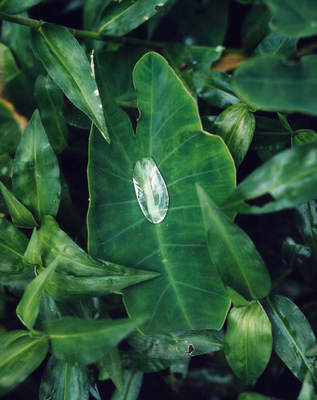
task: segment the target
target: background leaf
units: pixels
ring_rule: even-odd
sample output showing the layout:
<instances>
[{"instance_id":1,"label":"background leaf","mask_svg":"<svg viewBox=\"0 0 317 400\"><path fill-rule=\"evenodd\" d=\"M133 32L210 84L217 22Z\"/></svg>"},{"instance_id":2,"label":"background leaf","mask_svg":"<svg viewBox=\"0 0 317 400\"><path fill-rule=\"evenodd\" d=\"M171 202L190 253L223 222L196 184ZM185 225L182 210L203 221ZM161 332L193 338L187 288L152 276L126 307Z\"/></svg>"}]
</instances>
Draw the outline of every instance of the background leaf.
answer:
<instances>
[{"instance_id":1,"label":"background leaf","mask_svg":"<svg viewBox=\"0 0 317 400\"><path fill-rule=\"evenodd\" d=\"M234 308L229 312L227 330L225 335L224 344L224 350L227 361L237 376L247 385L254 385L256 381L265 369L271 355L272 347L272 334L270 321L262 307L257 301L247 306Z\"/></svg>"},{"instance_id":2,"label":"background leaf","mask_svg":"<svg viewBox=\"0 0 317 400\"><path fill-rule=\"evenodd\" d=\"M3 99L0 99L0 121L1 125L0 138L1 142L0 147L0 154L9 153L14 153L18 145L22 132L22 127L19 122L17 115L14 111L13 107L8 102Z\"/></svg>"},{"instance_id":3,"label":"background leaf","mask_svg":"<svg viewBox=\"0 0 317 400\"><path fill-rule=\"evenodd\" d=\"M49 144L48 139L40 119L39 113L36 109L21 139L14 158L13 175L13 192L16 196L36 216L40 222L45 214L56 215L59 206L61 186L60 182L58 162L54 153Z\"/></svg>"},{"instance_id":4,"label":"background leaf","mask_svg":"<svg viewBox=\"0 0 317 400\"><path fill-rule=\"evenodd\" d=\"M73 317L65 317L58 320L43 323L47 334L48 334L52 344L52 351L55 357L59 359L71 362L78 362L81 364L90 364L99 360L109 351L114 347L134 329L139 325L140 321L135 321L127 319L117 320L104 319L96 320L85 320Z\"/></svg>"},{"instance_id":5,"label":"background leaf","mask_svg":"<svg viewBox=\"0 0 317 400\"><path fill-rule=\"evenodd\" d=\"M314 377L315 375L314 358L306 356L306 352L316 344L316 339L308 321L299 308L289 299L285 297L276 295L267 300L267 305L266 310L271 321L274 341L274 348L276 352L281 359L297 378L303 381L305 377L307 370L311 372Z\"/></svg>"},{"instance_id":6,"label":"background leaf","mask_svg":"<svg viewBox=\"0 0 317 400\"><path fill-rule=\"evenodd\" d=\"M19 13L41 2L43 0L23 0L21 3L21 0L2 0L0 3L0 10L9 13L14 14Z\"/></svg>"},{"instance_id":7,"label":"background leaf","mask_svg":"<svg viewBox=\"0 0 317 400\"><path fill-rule=\"evenodd\" d=\"M106 140L110 141L108 131L106 126L98 89L90 66L84 51L72 34L66 28L51 24L44 24L37 32L33 32L33 50L53 80L61 89L73 104L88 116L100 131Z\"/></svg>"},{"instance_id":8,"label":"background leaf","mask_svg":"<svg viewBox=\"0 0 317 400\"><path fill-rule=\"evenodd\" d=\"M152 319L142 328L147 334L179 329L220 329L228 306L228 299L217 273L209 261L201 221L197 213L199 205L193 184L197 181L215 193L216 201L220 202L234 185L234 166L226 148L219 137L201 133L201 126L196 103L163 58L155 53L149 53L140 60L134 71L134 80L138 95L138 106L142 114L137 127L136 142L127 122L123 132L118 112L111 120L113 141L107 149L93 132L91 136L88 173L91 200L88 217L89 251L93 255L136 268L144 268L160 272L161 276L152 281L131 287L124 292L124 301L130 316L152 314ZM166 218L159 224L152 224L143 215L137 200L132 178L135 164L144 157L152 157L166 182L170 203ZM208 302L211 306L207 309L195 307L202 301ZM97 78L107 79L100 72L102 67L96 63ZM191 153L191 163L183 164L184 157ZM100 86L103 101L107 101L104 86Z\"/></svg>"},{"instance_id":9,"label":"background leaf","mask_svg":"<svg viewBox=\"0 0 317 400\"><path fill-rule=\"evenodd\" d=\"M111 398L111 400L132 400L137 399L138 396L141 389L143 374L141 371L133 370L125 370L124 373L124 387L122 392L119 392L117 389L114 393Z\"/></svg>"},{"instance_id":10,"label":"background leaf","mask_svg":"<svg viewBox=\"0 0 317 400\"><path fill-rule=\"evenodd\" d=\"M215 204L201 187L197 185L197 190L200 201L205 228L208 238L208 246L210 258L212 262L217 268L220 275L225 285L229 286L242 295L249 299L263 298L269 293L271 285L270 277L264 263L263 259L257 251L252 241L243 230L233 223Z\"/></svg>"},{"instance_id":11,"label":"background leaf","mask_svg":"<svg viewBox=\"0 0 317 400\"><path fill-rule=\"evenodd\" d=\"M268 111L301 112L317 116L315 95L317 82L317 55L309 55L296 62L285 61L283 57L272 55L266 55L252 58L238 67L233 75L232 85L236 95L242 99L248 104L253 106L257 109Z\"/></svg>"}]
</instances>

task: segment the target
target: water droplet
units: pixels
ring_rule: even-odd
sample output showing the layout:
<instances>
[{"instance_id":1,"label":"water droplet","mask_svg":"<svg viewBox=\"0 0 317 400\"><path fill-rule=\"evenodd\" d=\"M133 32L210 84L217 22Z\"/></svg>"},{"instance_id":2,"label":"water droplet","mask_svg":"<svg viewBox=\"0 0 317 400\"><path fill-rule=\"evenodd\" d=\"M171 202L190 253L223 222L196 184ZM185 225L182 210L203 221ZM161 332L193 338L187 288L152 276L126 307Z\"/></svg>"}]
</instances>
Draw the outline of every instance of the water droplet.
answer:
<instances>
[{"instance_id":1,"label":"water droplet","mask_svg":"<svg viewBox=\"0 0 317 400\"><path fill-rule=\"evenodd\" d=\"M155 162L152 158L142 158L136 162L133 174L133 180L136 196L141 210L147 220L154 224L157 224L163 221L167 214L169 203L169 197L166 185L164 180Z\"/></svg>"},{"instance_id":2,"label":"water droplet","mask_svg":"<svg viewBox=\"0 0 317 400\"><path fill-rule=\"evenodd\" d=\"M149 20L149 18L150 17L146 16L144 18L145 21Z\"/></svg>"},{"instance_id":3,"label":"water droplet","mask_svg":"<svg viewBox=\"0 0 317 400\"><path fill-rule=\"evenodd\" d=\"M102 105L100 104L97 106L101 109L102 109Z\"/></svg>"},{"instance_id":4,"label":"water droplet","mask_svg":"<svg viewBox=\"0 0 317 400\"><path fill-rule=\"evenodd\" d=\"M95 91L94 89L94 94L95 96L99 96L99 91L97 88Z\"/></svg>"},{"instance_id":5,"label":"water droplet","mask_svg":"<svg viewBox=\"0 0 317 400\"><path fill-rule=\"evenodd\" d=\"M224 47L220 45L219 45L214 49L218 52L222 52L224 49Z\"/></svg>"}]
</instances>

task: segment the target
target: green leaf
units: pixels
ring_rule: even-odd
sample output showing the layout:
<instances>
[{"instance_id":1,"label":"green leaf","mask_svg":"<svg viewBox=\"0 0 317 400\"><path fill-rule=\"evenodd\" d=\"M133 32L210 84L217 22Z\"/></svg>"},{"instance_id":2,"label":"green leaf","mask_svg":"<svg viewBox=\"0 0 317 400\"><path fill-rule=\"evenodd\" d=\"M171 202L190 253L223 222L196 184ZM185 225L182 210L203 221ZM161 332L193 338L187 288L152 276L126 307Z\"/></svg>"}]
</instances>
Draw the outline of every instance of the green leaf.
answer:
<instances>
[{"instance_id":1,"label":"green leaf","mask_svg":"<svg viewBox=\"0 0 317 400\"><path fill-rule=\"evenodd\" d=\"M42 257L46 264L52 263L58 257L58 262L57 272L50 281L46 290L56 299L65 298L75 295L104 295L116 291L116 292L130 285L133 285L146 280L155 278L158 274L152 271L137 270L105 261L96 259L90 256L83 250L64 232L60 229L58 225L52 217L46 216L39 231L39 239Z\"/></svg>"},{"instance_id":2,"label":"green leaf","mask_svg":"<svg viewBox=\"0 0 317 400\"><path fill-rule=\"evenodd\" d=\"M111 400L134 400L138 398L141 388L143 378L143 374L141 371L133 370L125 370L124 373L124 387L122 392L119 392L117 389L114 393L111 398Z\"/></svg>"},{"instance_id":3,"label":"green leaf","mask_svg":"<svg viewBox=\"0 0 317 400\"><path fill-rule=\"evenodd\" d=\"M236 70L233 76L232 83L235 93L248 104L258 109L269 111L302 112L308 114L317 115L317 102L315 94L317 89L317 55L310 55L303 57L299 62L293 62L287 61L279 56L271 55L266 55L252 58L240 65Z\"/></svg>"},{"instance_id":4,"label":"green leaf","mask_svg":"<svg viewBox=\"0 0 317 400\"><path fill-rule=\"evenodd\" d=\"M270 32L259 44L254 51L253 55L264 55L268 54L279 55L283 56L287 58L294 56L296 54L298 39L290 38L278 32Z\"/></svg>"},{"instance_id":5,"label":"green leaf","mask_svg":"<svg viewBox=\"0 0 317 400\"><path fill-rule=\"evenodd\" d=\"M310 143L317 142L317 135L316 131L309 129L301 129L296 131L294 136L292 139L294 147L295 146L308 144Z\"/></svg>"},{"instance_id":6,"label":"green leaf","mask_svg":"<svg viewBox=\"0 0 317 400\"><path fill-rule=\"evenodd\" d=\"M317 259L317 203L315 199L311 201L300 205L296 207L297 226L303 240L305 244L307 244L312 250L313 255L316 261Z\"/></svg>"},{"instance_id":7,"label":"green leaf","mask_svg":"<svg viewBox=\"0 0 317 400\"><path fill-rule=\"evenodd\" d=\"M22 134L22 130L16 115L14 112L13 108L9 103L2 99L0 99L0 122L1 126L0 137L0 154L9 153L13 153L15 152Z\"/></svg>"},{"instance_id":8,"label":"green leaf","mask_svg":"<svg viewBox=\"0 0 317 400\"><path fill-rule=\"evenodd\" d=\"M48 75L47 76L39 75L35 84L35 96L38 106L42 122L49 139L51 145L56 153L60 153L67 145L68 130L62 111L64 104L64 99L63 92L54 83Z\"/></svg>"},{"instance_id":9,"label":"green leaf","mask_svg":"<svg viewBox=\"0 0 317 400\"><path fill-rule=\"evenodd\" d=\"M297 399L298 400L315 400L317 397L315 391L314 383L313 378L310 372L308 371L307 370L304 381L302 385L301 390Z\"/></svg>"},{"instance_id":10,"label":"green leaf","mask_svg":"<svg viewBox=\"0 0 317 400\"><path fill-rule=\"evenodd\" d=\"M55 260L36 277L27 287L17 307L16 312L17 316L26 327L30 330L32 330L36 320L39 312L41 296L44 289L47 284L51 278L53 273L56 268L58 264L58 260Z\"/></svg>"},{"instance_id":11,"label":"green leaf","mask_svg":"<svg viewBox=\"0 0 317 400\"><path fill-rule=\"evenodd\" d=\"M112 380L116 387L121 393L124 392L124 386L123 369L119 351L117 347L115 347L107 353L102 361L103 367L107 373L110 379Z\"/></svg>"},{"instance_id":12,"label":"green leaf","mask_svg":"<svg viewBox=\"0 0 317 400\"><path fill-rule=\"evenodd\" d=\"M16 14L21 12L27 9L32 7L37 4L41 2L43 0L22 0L24 1L18 0L4 0L0 1L0 10L7 13Z\"/></svg>"},{"instance_id":13,"label":"green leaf","mask_svg":"<svg viewBox=\"0 0 317 400\"><path fill-rule=\"evenodd\" d=\"M285 0L281 2L278 0L264 0L272 13L273 17L270 24L272 29L276 30L288 36L298 38L312 36L317 34L317 10L315 0L301 0L300 6L296 0Z\"/></svg>"},{"instance_id":14,"label":"green leaf","mask_svg":"<svg viewBox=\"0 0 317 400\"><path fill-rule=\"evenodd\" d=\"M317 197L317 142L303 146L298 146L284 151L276 155L251 173L237 188L224 203L221 208L226 211L250 214L258 214L276 211L286 208L291 208ZM258 199L263 204L254 205Z\"/></svg>"},{"instance_id":15,"label":"green leaf","mask_svg":"<svg viewBox=\"0 0 317 400\"><path fill-rule=\"evenodd\" d=\"M34 228L26 250L23 257L24 262L29 264L36 265L41 265L42 263L41 255L40 251L38 235L38 231Z\"/></svg>"},{"instance_id":16,"label":"green leaf","mask_svg":"<svg viewBox=\"0 0 317 400\"><path fill-rule=\"evenodd\" d=\"M77 364L55 359L55 357L51 356L44 371L41 382L39 392L39 400L45 400L49 399L60 400L89 400L89 387L88 372L86 367Z\"/></svg>"},{"instance_id":17,"label":"green leaf","mask_svg":"<svg viewBox=\"0 0 317 400\"><path fill-rule=\"evenodd\" d=\"M102 319L98 320L85 320L73 317L65 317L54 321L44 322L45 332L48 334L52 344L52 351L55 357L62 360L73 362L78 362L82 364L90 364L99 360L109 351L114 347L140 324L140 320L123 319L119 320Z\"/></svg>"},{"instance_id":18,"label":"green leaf","mask_svg":"<svg viewBox=\"0 0 317 400\"><path fill-rule=\"evenodd\" d=\"M90 30L96 30L96 29L100 22L100 20L104 11L112 1L113 0L87 0L84 5L83 18L83 25L85 29Z\"/></svg>"},{"instance_id":19,"label":"green leaf","mask_svg":"<svg viewBox=\"0 0 317 400\"><path fill-rule=\"evenodd\" d=\"M11 332L5 333L0 335L0 350L1 354L0 365L0 395L3 395L17 386L27 378L43 361L47 353L49 345L46 336L36 337L30 337L26 331L18 331L18 336L12 338ZM10 336L10 340L6 339Z\"/></svg>"},{"instance_id":20,"label":"green leaf","mask_svg":"<svg viewBox=\"0 0 317 400\"><path fill-rule=\"evenodd\" d=\"M212 263L216 266L221 277L225 285L230 287L248 299L257 299L265 297L270 292L271 282L270 277L264 263L263 259L257 251L252 241L244 231L231 221L231 219L221 211L201 187L197 185L197 190L200 201L205 228L208 238L208 243L209 253Z\"/></svg>"},{"instance_id":21,"label":"green leaf","mask_svg":"<svg viewBox=\"0 0 317 400\"><path fill-rule=\"evenodd\" d=\"M269 10L263 2L264 1L255 1L244 19L242 27L242 43L243 47L247 53L250 53L259 43L270 31L269 27L269 23L271 16L271 14Z\"/></svg>"},{"instance_id":22,"label":"green leaf","mask_svg":"<svg viewBox=\"0 0 317 400\"><path fill-rule=\"evenodd\" d=\"M138 95L138 107L142 116L138 122L136 139L124 114L117 112L108 116L113 139L111 145L106 148L93 131L90 141L88 176L90 193L90 206L88 215L89 251L92 255L136 268L144 268L160 272L161 276L154 280L134 286L124 291L124 300L130 316L149 315L153 317L141 329L148 334L181 329L219 329L222 325L230 302L217 273L209 260L201 218L198 212L199 204L194 187L196 181L215 194L215 201L219 203L234 187L235 175L233 162L223 142L219 137L203 133L196 103L164 59L156 53L148 53L138 63L134 71L134 80ZM150 223L152 215L146 215L146 210L165 214L164 210L152 204L152 193L154 202L158 192L148 190L147 181L138 190L139 199L135 191L141 182L133 181L142 163L157 176L164 194L162 199L166 206L166 188L169 200L169 209L162 223ZM110 102L101 83L100 88L103 102ZM106 76L99 74L102 69L96 62L96 72L105 82ZM203 302L208 302L209 308L196 306Z\"/></svg>"},{"instance_id":23,"label":"green leaf","mask_svg":"<svg viewBox=\"0 0 317 400\"><path fill-rule=\"evenodd\" d=\"M158 358L164 360L185 359L189 357L221 350L223 347L223 341L221 336L218 332L205 330L207 331L189 331L169 332L168 334L160 335L155 335L145 336L137 332L131 334L128 339L129 344L138 352L151 358Z\"/></svg>"},{"instance_id":24,"label":"green leaf","mask_svg":"<svg viewBox=\"0 0 317 400\"><path fill-rule=\"evenodd\" d=\"M240 98L236 97L231 87L230 79L229 75L218 71L205 71L203 72L195 72L193 78L193 82L197 95L204 100L214 107L223 108L229 107L229 106L240 102Z\"/></svg>"},{"instance_id":25,"label":"green leaf","mask_svg":"<svg viewBox=\"0 0 317 400\"><path fill-rule=\"evenodd\" d=\"M45 214L56 215L59 206L61 186L60 182L58 161L50 145L46 134L40 119L38 110L36 110L27 126L21 139L14 158L13 175L13 192L20 201L41 221Z\"/></svg>"},{"instance_id":26,"label":"green leaf","mask_svg":"<svg viewBox=\"0 0 317 400\"><path fill-rule=\"evenodd\" d=\"M230 366L236 375L247 385L254 385L255 383L266 367L271 355L272 347L272 334L270 322L260 303L255 302L247 306L234 308L229 312L227 329L224 340L224 350L225 356Z\"/></svg>"},{"instance_id":27,"label":"green leaf","mask_svg":"<svg viewBox=\"0 0 317 400\"><path fill-rule=\"evenodd\" d=\"M28 241L26 235L17 229L10 223L4 218L0 218L0 255L1 259L0 268L0 272L9 273L15 273L20 272L29 267L24 264L23 260L23 256L25 251L27 247Z\"/></svg>"},{"instance_id":28,"label":"green leaf","mask_svg":"<svg viewBox=\"0 0 317 400\"><path fill-rule=\"evenodd\" d=\"M0 190L10 214L12 221L16 226L24 228L30 228L36 226L37 224L31 212L19 201L17 199L6 187L1 181L0 183Z\"/></svg>"},{"instance_id":29,"label":"green leaf","mask_svg":"<svg viewBox=\"0 0 317 400\"><path fill-rule=\"evenodd\" d=\"M110 142L110 140L96 83L93 76L93 72L83 49L69 31L69 30L63 27L51 24L44 24L39 30L33 33L33 50L42 63L46 70L53 80L61 89L73 104L88 116L100 131L106 140Z\"/></svg>"},{"instance_id":30,"label":"green leaf","mask_svg":"<svg viewBox=\"0 0 317 400\"><path fill-rule=\"evenodd\" d=\"M217 117L214 123L214 132L223 138L229 149L235 161L237 167L241 164L248 150L252 140L255 128L255 117L249 110L248 105L240 103L229 107Z\"/></svg>"},{"instance_id":31,"label":"green leaf","mask_svg":"<svg viewBox=\"0 0 317 400\"><path fill-rule=\"evenodd\" d=\"M316 339L309 323L304 315L298 307L289 299L285 297L276 295L267 300L266 310L271 321L274 341L274 349L283 362L299 380L303 381L308 370L315 377L314 358L306 356L306 352L316 343Z\"/></svg>"},{"instance_id":32,"label":"green leaf","mask_svg":"<svg viewBox=\"0 0 317 400\"><path fill-rule=\"evenodd\" d=\"M163 6L168 0L126 0L119 2L113 2L106 10L105 16L101 20L97 30L100 33L111 35L122 36L136 28L157 13L158 7Z\"/></svg>"}]
</instances>

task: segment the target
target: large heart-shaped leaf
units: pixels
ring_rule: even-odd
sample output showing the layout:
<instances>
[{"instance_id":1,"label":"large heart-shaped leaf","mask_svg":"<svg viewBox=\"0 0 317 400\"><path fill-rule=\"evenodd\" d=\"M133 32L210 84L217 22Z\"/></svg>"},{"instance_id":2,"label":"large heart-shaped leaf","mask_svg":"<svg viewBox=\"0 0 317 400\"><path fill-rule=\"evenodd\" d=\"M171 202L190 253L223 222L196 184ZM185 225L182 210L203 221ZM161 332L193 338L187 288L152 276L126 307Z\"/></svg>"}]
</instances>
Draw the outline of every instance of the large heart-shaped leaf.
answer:
<instances>
[{"instance_id":1,"label":"large heart-shaped leaf","mask_svg":"<svg viewBox=\"0 0 317 400\"><path fill-rule=\"evenodd\" d=\"M317 115L317 101L315 96L317 88L317 55L311 55L304 57L298 62L290 62L279 56L273 55L267 55L252 58L238 67L233 76L232 83L235 93L248 104L262 110L271 111L303 112L308 114Z\"/></svg>"},{"instance_id":2,"label":"large heart-shaped leaf","mask_svg":"<svg viewBox=\"0 0 317 400\"><path fill-rule=\"evenodd\" d=\"M181 329L219 329L222 325L230 302L214 266L210 263L199 205L194 185L197 181L219 203L233 189L235 182L235 171L232 158L220 137L203 133L196 103L173 71L162 57L154 53L148 53L138 63L134 71L134 80L138 96L138 105L141 115L138 123L136 140L124 115L115 109L107 117L113 137L112 145L106 147L95 132L91 134L89 161L90 210L88 215L89 251L93 255L136 268L144 268L160 272L161 276L152 281L134 286L124 292L125 304L130 315L150 315L150 321L142 328L144 332L151 333ZM102 100L109 105L109 98L100 81ZM106 78L97 62L97 80L99 71L103 82ZM208 303L209 307L197 307L203 303ZM149 190L151 182L155 190Z\"/></svg>"}]
</instances>

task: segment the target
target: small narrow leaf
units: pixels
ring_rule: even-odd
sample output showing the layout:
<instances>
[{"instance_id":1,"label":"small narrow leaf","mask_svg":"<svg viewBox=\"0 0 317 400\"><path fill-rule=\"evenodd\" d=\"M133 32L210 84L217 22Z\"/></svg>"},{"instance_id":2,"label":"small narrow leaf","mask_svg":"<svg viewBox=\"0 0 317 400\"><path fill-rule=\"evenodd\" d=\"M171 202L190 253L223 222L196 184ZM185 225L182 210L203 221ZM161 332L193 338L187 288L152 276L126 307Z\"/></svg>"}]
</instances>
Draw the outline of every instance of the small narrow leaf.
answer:
<instances>
[{"instance_id":1,"label":"small narrow leaf","mask_svg":"<svg viewBox=\"0 0 317 400\"><path fill-rule=\"evenodd\" d=\"M33 33L33 49L36 55L41 61L48 73L56 84L61 88L64 93L74 105L86 114L96 126L108 142L110 142L108 131L106 125L98 90L89 62L83 49L69 31L69 30L63 27L51 24L44 24L39 30Z\"/></svg>"},{"instance_id":2,"label":"small narrow leaf","mask_svg":"<svg viewBox=\"0 0 317 400\"><path fill-rule=\"evenodd\" d=\"M316 397L315 387L312 375L311 374L308 370L307 372L298 397L297 400L316 400L317 396Z\"/></svg>"},{"instance_id":3,"label":"small narrow leaf","mask_svg":"<svg viewBox=\"0 0 317 400\"><path fill-rule=\"evenodd\" d=\"M0 255L1 259L0 268L0 272L11 273L15 273L20 272L29 267L24 264L23 260L23 256L25 251L27 247L28 241L27 236L17 229L9 222L5 218L0 218Z\"/></svg>"},{"instance_id":4,"label":"small narrow leaf","mask_svg":"<svg viewBox=\"0 0 317 400\"><path fill-rule=\"evenodd\" d=\"M52 355L47 364L42 377L39 392L39 400L46 400L50 399L59 400L89 400L89 381L87 368L76 363L72 363L61 360L58 360Z\"/></svg>"},{"instance_id":5,"label":"small narrow leaf","mask_svg":"<svg viewBox=\"0 0 317 400\"><path fill-rule=\"evenodd\" d=\"M236 166L239 166L243 160L248 150L252 140L255 128L255 117L249 110L249 108L246 104L240 103L229 107L217 117L214 123L214 133L222 137L229 149L235 161Z\"/></svg>"},{"instance_id":6,"label":"small narrow leaf","mask_svg":"<svg viewBox=\"0 0 317 400\"><path fill-rule=\"evenodd\" d=\"M90 364L99 360L139 325L141 321L125 319L119 320L102 319L100 320L83 320L79 318L69 317L65 317L57 320L44 323L45 331L49 335L52 345L52 351L56 358L72 362L78 362L82 364Z\"/></svg>"},{"instance_id":7,"label":"small narrow leaf","mask_svg":"<svg viewBox=\"0 0 317 400\"><path fill-rule=\"evenodd\" d=\"M274 295L271 299L267 299L267 303L266 310L271 321L274 341L274 349L284 363L299 380L303 381L308 370L315 377L314 359L305 355L307 351L316 344L316 339L309 323L304 315L298 307L289 299L285 297Z\"/></svg>"},{"instance_id":8,"label":"small narrow leaf","mask_svg":"<svg viewBox=\"0 0 317 400\"><path fill-rule=\"evenodd\" d=\"M18 336L12 337L12 333L8 332L0 335L0 350L1 354L0 365L0 397L17 386L27 378L43 361L47 353L49 345L45 336L37 337L30 337L26 331L18 331Z\"/></svg>"},{"instance_id":9,"label":"small narrow leaf","mask_svg":"<svg viewBox=\"0 0 317 400\"><path fill-rule=\"evenodd\" d=\"M0 189L5 202L10 214L12 221L16 226L24 228L30 228L38 225L34 218L31 212L10 192L2 182L0 182Z\"/></svg>"},{"instance_id":10,"label":"small narrow leaf","mask_svg":"<svg viewBox=\"0 0 317 400\"><path fill-rule=\"evenodd\" d=\"M109 377L113 382L118 390L122 393L124 390L123 369L122 362L121 360L119 351L117 347L115 347L107 353L102 361L103 367L104 369L107 373Z\"/></svg>"},{"instance_id":11,"label":"small narrow leaf","mask_svg":"<svg viewBox=\"0 0 317 400\"><path fill-rule=\"evenodd\" d=\"M61 153L67 145L68 130L62 111L64 104L64 98L63 93L60 88L56 85L48 75L47 76L39 75L36 81L34 94L37 101L41 119L45 129L51 145L56 153Z\"/></svg>"},{"instance_id":12,"label":"small narrow leaf","mask_svg":"<svg viewBox=\"0 0 317 400\"><path fill-rule=\"evenodd\" d=\"M28 264L37 265L41 265L42 261L40 251L38 235L36 228L34 228L26 250L23 257L23 261Z\"/></svg>"},{"instance_id":13,"label":"small narrow leaf","mask_svg":"<svg viewBox=\"0 0 317 400\"><path fill-rule=\"evenodd\" d=\"M56 215L59 206L61 186L60 182L58 161L50 145L46 134L40 119L38 110L36 110L25 130L20 142L14 158L13 175L13 192L20 201L41 221L44 215Z\"/></svg>"},{"instance_id":14,"label":"small narrow leaf","mask_svg":"<svg viewBox=\"0 0 317 400\"><path fill-rule=\"evenodd\" d=\"M225 335L224 344L224 352L227 360L234 373L247 385L254 385L256 381L265 369L271 355L272 347L272 335L270 322L265 312L262 307L257 301L247 306L234 308L229 312L227 330Z\"/></svg>"},{"instance_id":15,"label":"small narrow leaf","mask_svg":"<svg viewBox=\"0 0 317 400\"><path fill-rule=\"evenodd\" d=\"M124 373L124 385L122 393L117 390L114 393L111 398L111 400L134 400L138 398L141 389L143 377L143 373L141 371L133 370L125 370Z\"/></svg>"},{"instance_id":16,"label":"small narrow leaf","mask_svg":"<svg viewBox=\"0 0 317 400\"><path fill-rule=\"evenodd\" d=\"M292 138L294 146L303 145L315 142L317 142L317 132L313 130L309 129L302 129L296 131L294 137Z\"/></svg>"},{"instance_id":17,"label":"small narrow leaf","mask_svg":"<svg viewBox=\"0 0 317 400\"><path fill-rule=\"evenodd\" d=\"M317 143L312 143L304 146L298 146L284 151L276 155L263 164L249 175L228 198L221 207L225 211L227 211L250 214L258 214L276 211L286 208L291 208L317 197ZM253 204L257 199L265 203L259 206Z\"/></svg>"},{"instance_id":18,"label":"small narrow leaf","mask_svg":"<svg viewBox=\"0 0 317 400\"><path fill-rule=\"evenodd\" d=\"M48 282L57 266L58 261L57 260L53 262L38 275L27 287L17 307L16 312L17 316L26 327L31 330L33 327L38 315L40 307L40 303L41 295L47 283Z\"/></svg>"},{"instance_id":19,"label":"small narrow leaf","mask_svg":"<svg viewBox=\"0 0 317 400\"><path fill-rule=\"evenodd\" d=\"M263 260L257 251L252 241L245 232L232 222L230 218L221 211L201 187L197 185L197 190L200 201L205 228L208 238L208 246L210 258L217 269L225 285L229 286L241 295L249 299L256 299L265 297L269 292L271 284L270 277Z\"/></svg>"}]
</instances>

